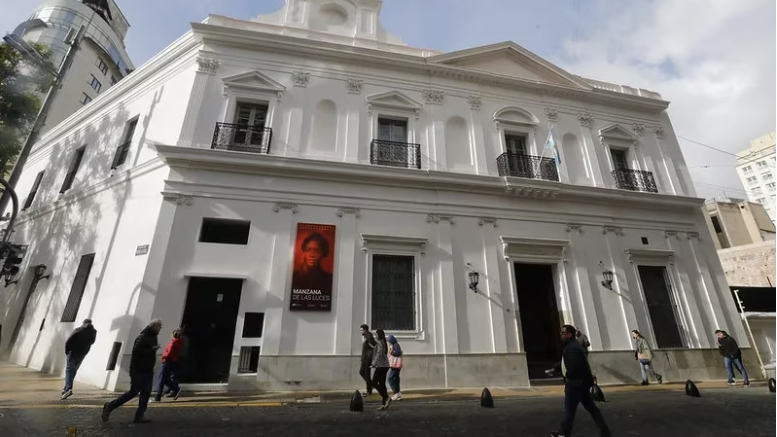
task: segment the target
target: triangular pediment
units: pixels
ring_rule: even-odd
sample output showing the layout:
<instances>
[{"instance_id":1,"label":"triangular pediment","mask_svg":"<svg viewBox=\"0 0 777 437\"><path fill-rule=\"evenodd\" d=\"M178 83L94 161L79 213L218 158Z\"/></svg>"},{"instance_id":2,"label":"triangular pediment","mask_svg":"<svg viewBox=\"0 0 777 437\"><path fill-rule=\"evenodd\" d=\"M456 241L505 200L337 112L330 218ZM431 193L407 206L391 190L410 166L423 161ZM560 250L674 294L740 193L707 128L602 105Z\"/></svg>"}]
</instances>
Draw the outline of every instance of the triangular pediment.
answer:
<instances>
[{"instance_id":1,"label":"triangular pediment","mask_svg":"<svg viewBox=\"0 0 777 437\"><path fill-rule=\"evenodd\" d=\"M253 70L234 75L223 77L222 81L225 87L228 88L248 90L270 92L285 92L285 86L257 70Z\"/></svg>"},{"instance_id":2,"label":"triangular pediment","mask_svg":"<svg viewBox=\"0 0 777 437\"><path fill-rule=\"evenodd\" d=\"M606 138L610 140L615 140L628 141L632 142L637 140L637 136L631 132L625 127L618 124L614 124L603 128L599 131L600 138Z\"/></svg>"},{"instance_id":3,"label":"triangular pediment","mask_svg":"<svg viewBox=\"0 0 777 437\"><path fill-rule=\"evenodd\" d=\"M378 94L366 97L367 103L371 106L377 106L389 108L411 110L418 110L422 108L423 104L398 91L392 91L384 93Z\"/></svg>"},{"instance_id":4,"label":"triangular pediment","mask_svg":"<svg viewBox=\"0 0 777 437\"><path fill-rule=\"evenodd\" d=\"M497 44L458 51L429 58L429 62L446 65L529 81L575 87L583 89L591 89L590 85L573 75L512 42L506 42Z\"/></svg>"}]
</instances>

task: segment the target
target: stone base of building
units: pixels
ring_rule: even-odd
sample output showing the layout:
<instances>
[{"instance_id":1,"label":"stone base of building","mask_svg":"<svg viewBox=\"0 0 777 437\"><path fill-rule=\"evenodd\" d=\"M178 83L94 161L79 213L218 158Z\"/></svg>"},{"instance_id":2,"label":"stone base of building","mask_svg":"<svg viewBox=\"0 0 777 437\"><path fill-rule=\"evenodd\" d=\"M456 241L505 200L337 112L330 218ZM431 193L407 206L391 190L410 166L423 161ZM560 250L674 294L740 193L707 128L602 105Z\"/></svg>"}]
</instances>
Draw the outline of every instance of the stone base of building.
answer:
<instances>
[{"instance_id":1,"label":"stone base of building","mask_svg":"<svg viewBox=\"0 0 777 437\"><path fill-rule=\"evenodd\" d=\"M237 374L238 356L233 356L229 382L224 384L189 384L190 389L201 391L306 391L363 389L365 384L359 375L360 364L358 356L261 356L256 374ZM531 387L525 353L510 354L414 355L405 357L401 378L403 387L410 389L431 389L489 387L526 388ZM726 380L722 355L715 349L676 349L654 351L653 368L668 382ZM635 384L641 381L640 370L632 351L592 351L589 355L589 361L600 385ZM753 349L743 349L744 363L752 380L762 379L757 358ZM115 390L126 390L129 386L129 380L121 377ZM737 381L742 378L737 373Z\"/></svg>"}]
</instances>

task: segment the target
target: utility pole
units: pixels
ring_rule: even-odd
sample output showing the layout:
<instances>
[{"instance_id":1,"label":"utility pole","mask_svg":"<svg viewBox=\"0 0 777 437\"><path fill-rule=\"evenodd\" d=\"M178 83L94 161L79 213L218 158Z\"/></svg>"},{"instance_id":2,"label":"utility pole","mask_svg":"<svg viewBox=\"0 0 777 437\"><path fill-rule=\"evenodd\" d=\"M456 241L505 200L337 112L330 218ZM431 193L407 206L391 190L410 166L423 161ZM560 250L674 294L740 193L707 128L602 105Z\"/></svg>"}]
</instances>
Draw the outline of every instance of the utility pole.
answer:
<instances>
[{"instance_id":1,"label":"utility pole","mask_svg":"<svg viewBox=\"0 0 777 437\"><path fill-rule=\"evenodd\" d=\"M86 30L86 26L82 25L75 36L71 41L69 45L70 46L58 70L54 74L55 78L54 82L49 89L31 130L26 139L25 143L18 156L10 176L7 182L7 186L13 189L18 182L32 147L36 141L39 131L44 124L55 96L61 87L66 74L71 65L80 45L82 39ZM0 215L3 214L10 200L10 196L8 187L3 192L0 202ZM25 55L29 52L18 49L19 45L18 38L13 38L6 36L4 40ZM9 230L12 224L13 223L9 223ZM38 61L34 57L32 61Z\"/></svg>"}]
</instances>

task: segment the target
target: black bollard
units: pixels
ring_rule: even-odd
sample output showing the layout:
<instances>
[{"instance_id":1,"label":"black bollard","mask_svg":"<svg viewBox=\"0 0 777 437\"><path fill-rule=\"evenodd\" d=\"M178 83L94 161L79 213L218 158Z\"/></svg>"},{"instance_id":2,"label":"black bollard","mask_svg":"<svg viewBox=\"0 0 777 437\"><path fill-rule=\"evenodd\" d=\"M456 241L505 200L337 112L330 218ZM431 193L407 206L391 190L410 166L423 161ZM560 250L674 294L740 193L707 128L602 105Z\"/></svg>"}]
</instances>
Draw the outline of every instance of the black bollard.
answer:
<instances>
[{"instance_id":1,"label":"black bollard","mask_svg":"<svg viewBox=\"0 0 777 437\"><path fill-rule=\"evenodd\" d=\"M488 408L494 408L494 401L492 396L488 388L484 388L481 395L480 403L481 407Z\"/></svg>"},{"instance_id":2,"label":"black bollard","mask_svg":"<svg viewBox=\"0 0 777 437\"><path fill-rule=\"evenodd\" d=\"M700 394L698 389L694 383L693 381L689 380L688 379L685 385L685 392L687 396L694 397L700 397Z\"/></svg>"},{"instance_id":3,"label":"black bollard","mask_svg":"<svg viewBox=\"0 0 777 437\"><path fill-rule=\"evenodd\" d=\"M599 386L597 385L599 384L594 383L590 390L590 393L592 397L595 402L606 402L606 400L603 392Z\"/></svg>"},{"instance_id":4,"label":"black bollard","mask_svg":"<svg viewBox=\"0 0 777 437\"><path fill-rule=\"evenodd\" d=\"M357 389L352 395L350 403L349 408L351 412L362 412L364 408L364 403L361 394Z\"/></svg>"},{"instance_id":5,"label":"black bollard","mask_svg":"<svg viewBox=\"0 0 777 437\"><path fill-rule=\"evenodd\" d=\"M775 379L773 378L769 378L768 382L768 386L769 390L771 393L775 393Z\"/></svg>"}]
</instances>

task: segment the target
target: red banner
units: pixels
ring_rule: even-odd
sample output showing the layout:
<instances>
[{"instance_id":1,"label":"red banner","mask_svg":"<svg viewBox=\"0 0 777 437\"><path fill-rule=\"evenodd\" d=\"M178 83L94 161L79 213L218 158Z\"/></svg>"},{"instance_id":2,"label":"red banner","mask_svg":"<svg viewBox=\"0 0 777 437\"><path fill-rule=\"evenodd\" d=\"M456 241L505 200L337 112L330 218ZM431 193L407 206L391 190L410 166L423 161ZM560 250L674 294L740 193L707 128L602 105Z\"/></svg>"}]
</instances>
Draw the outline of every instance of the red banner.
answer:
<instances>
[{"instance_id":1,"label":"red banner","mask_svg":"<svg viewBox=\"0 0 777 437\"><path fill-rule=\"evenodd\" d=\"M333 273L335 253L335 225L330 225L298 223L294 254L294 269L291 287L291 299L290 310L330 311L332 301Z\"/></svg>"}]
</instances>

